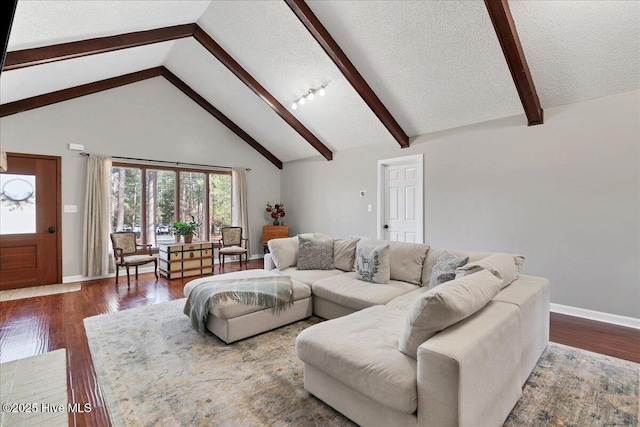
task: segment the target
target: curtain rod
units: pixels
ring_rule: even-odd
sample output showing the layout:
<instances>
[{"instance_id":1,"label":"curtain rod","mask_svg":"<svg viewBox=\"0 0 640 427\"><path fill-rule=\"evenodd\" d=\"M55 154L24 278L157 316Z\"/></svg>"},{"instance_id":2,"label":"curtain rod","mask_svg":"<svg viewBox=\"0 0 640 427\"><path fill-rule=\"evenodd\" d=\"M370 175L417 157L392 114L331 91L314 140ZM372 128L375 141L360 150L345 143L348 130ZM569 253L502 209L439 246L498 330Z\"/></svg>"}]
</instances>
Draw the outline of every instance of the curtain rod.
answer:
<instances>
[{"instance_id":1,"label":"curtain rod","mask_svg":"<svg viewBox=\"0 0 640 427\"><path fill-rule=\"evenodd\" d=\"M181 165L186 166L194 166L214 168L223 169L227 169L231 170L231 167L223 166L211 165L191 163L179 162L174 162L162 160L145 159L141 158L136 158L117 156L111 156L112 158L117 159L139 161L150 162L167 164L179 166ZM79 155L89 157L91 153L81 152L80 151ZM251 168L245 168L246 171L251 171Z\"/></svg>"}]
</instances>

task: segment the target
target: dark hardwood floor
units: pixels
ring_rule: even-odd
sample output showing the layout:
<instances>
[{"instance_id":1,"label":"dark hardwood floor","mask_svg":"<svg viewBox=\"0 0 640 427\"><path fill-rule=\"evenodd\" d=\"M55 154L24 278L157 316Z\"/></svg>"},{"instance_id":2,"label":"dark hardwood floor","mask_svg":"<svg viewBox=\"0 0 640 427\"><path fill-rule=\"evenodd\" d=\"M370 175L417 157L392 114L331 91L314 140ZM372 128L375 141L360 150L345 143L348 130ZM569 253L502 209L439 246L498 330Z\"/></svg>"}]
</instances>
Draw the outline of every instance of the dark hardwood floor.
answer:
<instances>
[{"instance_id":1,"label":"dark hardwood floor","mask_svg":"<svg viewBox=\"0 0 640 427\"><path fill-rule=\"evenodd\" d=\"M67 350L69 402L92 405L91 413L75 414L70 417L70 426L110 426L93 366L83 325L84 318L100 314L111 313L131 308L161 303L183 297L182 290L185 284L194 278L179 279L171 281L161 278L157 282L152 274L141 274L139 280L128 289L125 278L116 286L113 278L82 282L82 289L76 292L4 302L0 302L0 362L6 362L63 348ZM633 329L552 313L550 337L552 341L640 363L640 331ZM239 263L227 263L223 272L239 271ZM262 259L248 262L248 268L262 268Z\"/></svg>"}]
</instances>

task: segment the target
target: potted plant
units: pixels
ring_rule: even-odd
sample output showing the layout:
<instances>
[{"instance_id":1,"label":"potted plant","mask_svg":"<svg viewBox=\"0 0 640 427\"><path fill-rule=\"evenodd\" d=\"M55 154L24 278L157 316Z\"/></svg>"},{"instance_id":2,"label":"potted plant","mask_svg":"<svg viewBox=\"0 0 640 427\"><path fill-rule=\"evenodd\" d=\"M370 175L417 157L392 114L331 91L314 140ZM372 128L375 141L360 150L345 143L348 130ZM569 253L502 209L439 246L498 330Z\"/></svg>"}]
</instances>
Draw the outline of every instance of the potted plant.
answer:
<instances>
[{"instance_id":1,"label":"potted plant","mask_svg":"<svg viewBox=\"0 0 640 427\"><path fill-rule=\"evenodd\" d=\"M183 236L184 243L191 243L194 234L196 234L198 229L200 225L195 219L196 218L191 214L191 221L186 222L182 221L174 222L173 225L173 234L179 236Z\"/></svg>"},{"instance_id":2,"label":"potted plant","mask_svg":"<svg viewBox=\"0 0 640 427\"><path fill-rule=\"evenodd\" d=\"M266 211L273 220L273 225L275 226L282 225L284 216L285 216L284 205L283 203L275 204L273 207L268 201Z\"/></svg>"}]
</instances>

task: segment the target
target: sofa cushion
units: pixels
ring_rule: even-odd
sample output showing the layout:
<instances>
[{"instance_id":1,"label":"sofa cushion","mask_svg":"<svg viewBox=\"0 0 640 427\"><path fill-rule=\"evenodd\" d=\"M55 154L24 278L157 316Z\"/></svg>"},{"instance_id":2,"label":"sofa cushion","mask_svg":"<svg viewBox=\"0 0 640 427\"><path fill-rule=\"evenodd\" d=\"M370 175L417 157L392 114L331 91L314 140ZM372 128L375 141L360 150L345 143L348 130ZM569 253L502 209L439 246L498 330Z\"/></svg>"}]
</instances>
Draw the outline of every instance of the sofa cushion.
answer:
<instances>
[{"instance_id":1,"label":"sofa cushion","mask_svg":"<svg viewBox=\"0 0 640 427\"><path fill-rule=\"evenodd\" d=\"M419 288L405 294L399 296L393 299L386 304L388 306L404 310L409 310L413 305L416 299L423 295L426 292L430 290L426 287L419 287Z\"/></svg>"},{"instance_id":2,"label":"sofa cushion","mask_svg":"<svg viewBox=\"0 0 640 427\"><path fill-rule=\"evenodd\" d=\"M403 328L406 315L404 311L384 306L376 306L355 313L311 326L300 333L296 340L296 349L298 357L304 362L334 378L381 404L405 413L413 413L417 408L417 361L397 351L398 339Z\"/></svg>"},{"instance_id":3,"label":"sofa cushion","mask_svg":"<svg viewBox=\"0 0 640 427\"><path fill-rule=\"evenodd\" d=\"M432 270L432 271L428 287L433 288L441 284L454 279L456 270L458 268L465 265L468 261L468 257L460 258L445 251L438 259Z\"/></svg>"},{"instance_id":4,"label":"sofa cushion","mask_svg":"<svg viewBox=\"0 0 640 427\"><path fill-rule=\"evenodd\" d=\"M316 281L312 283L312 290L314 295L354 310L360 310L375 305L383 305L395 298L418 288L417 286L405 282L392 280L385 284L380 284L367 282L357 279L354 272L351 272Z\"/></svg>"},{"instance_id":5,"label":"sofa cushion","mask_svg":"<svg viewBox=\"0 0 640 427\"><path fill-rule=\"evenodd\" d=\"M502 280L501 288L504 288L513 282L516 278L517 270L514 258L512 255L504 253L496 253L480 260L468 263L465 265L456 269L455 272L456 278L460 278L477 272L483 270L487 270Z\"/></svg>"},{"instance_id":6,"label":"sofa cushion","mask_svg":"<svg viewBox=\"0 0 640 427\"><path fill-rule=\"evenodd\" d=\"M422 284L421 283L423 265L429 249L429 245L412 243L398 242L394 242L382 240L369 240L368 243L378 245L389 244L390 267L390 279L403 281L418 285Z\"/></svg>"},{"instance_id":7,"label":"sofa cushion","mask_svg":"<svg viewBox=\"0 0 640 427\"><path fill-rule=\"evenodd\" d=\"M212 304L209 312L219 318L226 319L230 319L251 313L263 310L265 307L258 305L246 305L232 300L228 300ZM209 276L195 279L187 283L183 290L185 297L188 297L193 288L197 285L203 282L213 282L231 279L240 279L262 277L277 276L277 274L272 272L259 269L236 272L213 276ZM292 279L294 302L311 296L311 288L307 285Z\"/></svg>"},{"instance_id":8,"label":"sofa cushion","mask_svg":"<svg viewBox=\"0 0 640 427\"><path fill-rule=\"evenodd\" d=\"M458 257L468 257L470 262L474 262L487 257L495 253L496 252L477 252L453 250L447 250L430 247L430 248L427 254L423 268L422 279L422 286L428 286L432 270L439 257L446 252L450 253ZM517 278L524 262L524 257L520 255L512 254L518 271L516 278Z\"/></svg>"},{"instance_id":9,"label":"sofa cushion","mask_svg":"<svg viewBox=\"0 0 640 427\"><path fill-rule=\"evenodd\" d=\"M359 239L346 240L340 239L336 239L334 242L334 258L333 260L335 268L345 271L353 271L355 268L355 260L356 246Z\"/></svg>"},{"instance_id":10,"label":"sofa cushion","mask_svg":"<svg viewBox=\"0 0 640 427\"><path fill-rule=\"evenodd\" d=\"M450 281L428 291L416 300L406 316L406 323L399 342L399 351L416 359L418 347L436 333L462 320L476 312L486 305L500 291L502 280L487 270L483 270L468 276Z\"/></svg>"},{"instance_id":11,"label":"sofa cushion","mask_svg":"<svg viewBox=\"0 0 640 427\"><path fill-rule=\"evenodd\" d=\"M370 241L361 241L357 243L356 252L356 259L355 264L356 278L367 282L386 283L390 280L389 244L379 245L370 244Z\"/></svg>"},{"instance_id":12,"label":"sofa cushion","mask_svg":"<svg viewBox=\"0 0 640 427\"><path fill-rule=\"evenodd\" d=\"M294 280L296 280L308 285L311 286L311 284L319 280L338 275L345 274L343 271L335 269L329 270L299 270L295 267L290 267L285 269L273 269L274 273L290 276Z\"/></svg>"},{"instance_id":13,"label":"sofa cushion","mask_svg":"<svg viewBox=\"0 0 640 427\"><path fill-rule=\"evenodd\" d=\"M323 241L331 241L335 240L334 238L330 236L323 233L312 233L312 237L315 239Z\"/></svg>"},{"instance_id":14,"label":"sofa cushion","mask_svg":"<svg viewBox=\"0 0 640 427\"><path fill-rule=\"evenodd\" d=\"M300 270L309 270L313 269L326 270L330 270L334 268L333 263L333 249L334 245L332 240L323 240L312 238L300 235L298 239L298 255L297 268Z\"/></svg>"}]
</instances>

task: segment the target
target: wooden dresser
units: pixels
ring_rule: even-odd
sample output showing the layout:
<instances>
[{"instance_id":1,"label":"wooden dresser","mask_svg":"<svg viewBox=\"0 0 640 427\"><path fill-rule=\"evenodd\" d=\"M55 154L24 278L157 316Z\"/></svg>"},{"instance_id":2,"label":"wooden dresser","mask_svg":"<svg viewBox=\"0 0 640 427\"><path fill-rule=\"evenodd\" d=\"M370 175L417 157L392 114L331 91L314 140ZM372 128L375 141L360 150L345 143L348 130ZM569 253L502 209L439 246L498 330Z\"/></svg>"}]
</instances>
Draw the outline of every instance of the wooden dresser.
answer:
<instances>
[{"instance_id":1,"label":"wooden dresser","mask_svg":"<svg viewBox=\"0 0 640 427\"><path fill-rule=\"evenodd\" d=\"M267 242L272 239L289 237L289 230L288 226L278 226L268 225L263 227L262 239L263 249L266 254L267 248Z\"/></svg>"},{"instance_id":2,"label":"wooden dresser","mask_svg":"<svg viewBox=\"0 0 640 427\"><path fill-rule=\"evenodd\" d=\"M198 242L186 244L179 243L163 245L159 245L159 270L161 275L168 279L173 279L198 275L213 274L213 261L214 247L213 242Z\"/></svg>"}]
</instances>

